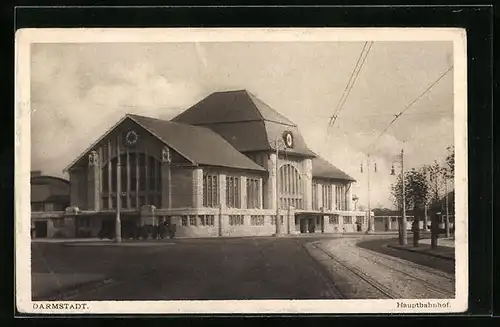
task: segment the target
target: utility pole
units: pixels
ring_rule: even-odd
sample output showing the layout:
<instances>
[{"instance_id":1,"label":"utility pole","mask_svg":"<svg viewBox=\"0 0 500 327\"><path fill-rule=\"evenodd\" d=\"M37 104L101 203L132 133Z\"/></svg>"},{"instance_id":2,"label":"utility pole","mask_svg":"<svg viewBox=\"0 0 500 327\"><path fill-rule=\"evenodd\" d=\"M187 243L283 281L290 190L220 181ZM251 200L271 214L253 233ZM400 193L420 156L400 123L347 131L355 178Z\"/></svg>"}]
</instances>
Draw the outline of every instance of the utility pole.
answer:
<instances>
[{"instance_id":1,"label":"utility pole","mask_svg":"<svg viewBox=\"0 0 500 327\"><path fill-rule=\"evenodd\" d=\"M428 212L428 191L427 193L424 202L424 215L423 228L421 228L425 231L427 231ZM429 174L428 170L424 165L424 174L425 180L427 185L429 185ZM428 187L427 189L429 189Z\"/></svg>"},{"instance_id":2,"label":"utility pole","mask_svg":"<svg viewBox=\"0 0 500 327\"><path fill-rule=\"evenodd\" d=\"M116 168L117 174L117 179L116 202L117 206L116 211L115 234L115 242L117 243L121 243L122 239L121 232L121 165L120 154L119 139L117 139L117 170Z\"/></svg>"},{"instance_id":3,"label":"utility pole","mask_svg":"<svg viewBox=\"0 0 500 327\"><path fill-rule=\"evenodd\" d=\"M449 210L448 204L449 206L448 199L448 177L445 170L445 211L446 217L445 215L446 238L449 238L450 236Z\"/></svg>"},{"instance_id":4,"label":"utility pole","mask_svg":"<svg viewBox=\"0 0 500 327\"><path fill-rule=\"evenodd\" d=\"M372 222L371 209L371 198L370 179L370 156L368 153L367 158L367 179L368 197L368 227L366 233L367 234L373 232L374 228L374 226Z\"/></svg>"},{"instance_id":5,"label":"utility pole","mask_svg":"<svg viewBox=\"0 0 500 327\"><path fill-rule=\"evenodd\" d=\"M276 197L276 236L279 236L281 231L281 220L279 214L279 161L279 136L276 136L275 144L276 160L276 165L275 169L276 179L275 177L276 183L275 189Z\"/></svg>"},{"instance_id":6,"label":"utility pole","mask_svg":"<svg viewBox=\"0 0 500 327\"><path fill-rule=\"evenodd\" d=\"M405 183L404 162L404 151L402 148L401 153L401 158L402 180L402 220L400 225L401 231L401 244L406 246L407 242L407 234L406 225L407 221L406 216L406 206Z\"/></svg>"}]
</instances>

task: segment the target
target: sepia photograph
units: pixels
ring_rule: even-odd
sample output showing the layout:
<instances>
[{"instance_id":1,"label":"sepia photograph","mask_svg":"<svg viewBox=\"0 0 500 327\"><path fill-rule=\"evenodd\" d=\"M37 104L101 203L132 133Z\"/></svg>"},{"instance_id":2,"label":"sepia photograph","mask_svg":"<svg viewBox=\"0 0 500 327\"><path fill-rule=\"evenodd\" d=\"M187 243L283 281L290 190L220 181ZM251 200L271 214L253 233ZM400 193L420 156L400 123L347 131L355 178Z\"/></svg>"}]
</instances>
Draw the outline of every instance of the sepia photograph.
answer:
<instances>
[{"instance_id":1,"label":"sepia photograph","mask_svg":"<svg viewBox=\"0 0 500 327\"><path fill-rule=\"evenodd\" d=\"M434 313L465 312L468 300L466 32L459 29L362 29L358 28L256 29L24 29L16 33L16 294L18 311L34 313Z\"/></svg>"}]
</instances>

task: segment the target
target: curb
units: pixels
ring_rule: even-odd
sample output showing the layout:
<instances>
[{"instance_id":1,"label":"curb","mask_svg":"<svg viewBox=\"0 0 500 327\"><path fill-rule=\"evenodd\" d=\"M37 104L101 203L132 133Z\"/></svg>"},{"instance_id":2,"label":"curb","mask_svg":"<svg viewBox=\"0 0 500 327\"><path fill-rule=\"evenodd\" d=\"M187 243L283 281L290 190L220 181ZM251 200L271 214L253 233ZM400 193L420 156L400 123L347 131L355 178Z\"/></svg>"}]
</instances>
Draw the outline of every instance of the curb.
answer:
<instances>
[{"instance_id":1,"label":"curb","mask_svg":"<svg viewBox=\"0 0 500 327\"><path fill-rule=\"evenodd\" d=\"M438 254L426 252L415 250L408 248L403 248L401 247L388 244L386 246L393 249L401 250L409 252L417 253L421 254L435 257L451 261L455 261L455 258Z\"/></svg>"},{"instance_id":2,"label":"curb","mask_svg":"<svg viewBox=\"0 0 500 327\"><path fill-rule=\"evenodd\" d=\"M63 246L72 247L134 247L157 246L163 246L174 245L177 243L169 242L164 242L160 243L160 242L155 243L151 242L147 242L141 243L142 242L132 243L109 243L105 242L101 243L95 243L77 242L74 242L70 243L62 243Z\"/></svg>"},{"instance_id":3,"label":"curb","mask_svg":"<svg viewBox=\"0 0 500 327\"><path fill-rule=\"evenodd\" d=\"M110 278L106 278L101 280L85 282L69 286L61 290L52 291L47 293L35 296L32 297L32 301L52 301L63 300L74 296L83 291L89 291L95 289L112 284L114 280Z\"/></svg>"}]
</instances>

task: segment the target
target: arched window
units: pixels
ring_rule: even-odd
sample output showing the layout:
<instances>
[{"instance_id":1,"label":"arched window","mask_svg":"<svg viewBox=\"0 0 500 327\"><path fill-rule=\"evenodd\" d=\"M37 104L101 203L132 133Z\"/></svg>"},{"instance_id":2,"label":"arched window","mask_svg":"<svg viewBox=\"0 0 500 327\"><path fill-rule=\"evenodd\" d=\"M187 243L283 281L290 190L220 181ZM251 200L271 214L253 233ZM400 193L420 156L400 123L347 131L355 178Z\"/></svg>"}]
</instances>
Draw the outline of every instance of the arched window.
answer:
<instances>
[{"instance_id":1,"label":"arched window","mask_svg":"<svg viewBox=\"0 0 500 327\"><path fill-rule=\"evenodd\" d=\"M290 205L297 209L303 209L304 204L303 193L303 184L302 179L297 169L293 165L289 164L286 164L279 168L279 173L278 180L279 190L280 208L287 209Z\"/></svg>"},{"instance_id":2,"label":"arched window","mask_svg":"<svg viewBox=\"0 0 500 327\"><path fill-rule=\"evenodd\" d=\"M139 209L142 205L149 204L156 206L157 208L161 207L161 162L155 158L142 153L129 153L120 155L120 164L121 170L120 174L121 192L121 207L124 209ZM106 163L102 168L102 208L106 210L116 209L117 203L116 199L117 185L117 168L118 158L116 157Z\"/></svg>"}]
</instances>

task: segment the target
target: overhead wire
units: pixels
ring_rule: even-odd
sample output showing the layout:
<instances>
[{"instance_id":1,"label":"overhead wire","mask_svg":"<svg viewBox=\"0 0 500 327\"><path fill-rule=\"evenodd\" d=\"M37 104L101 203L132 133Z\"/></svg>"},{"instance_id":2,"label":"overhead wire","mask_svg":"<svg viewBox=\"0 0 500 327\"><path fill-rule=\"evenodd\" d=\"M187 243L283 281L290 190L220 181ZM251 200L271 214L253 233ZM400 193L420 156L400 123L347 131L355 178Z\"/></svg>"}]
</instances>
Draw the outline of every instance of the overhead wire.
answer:
<instances>
[{"instance_id":1,"label":"overhead wire","mask_svg":"<svg viewBox=\"0 0 500 327\"><path fill-rule=\"evenodd\" d=\"M330 118L327 128L325 139L325 147L328 142L330 135L331 129L334 125L337 120L338 115L346 102L349 95L361 71L366 60L366 58L373 44L373 41L366 41L354 67L352 71L349 79L344 90L335 110L333 115Z\"/></svg>"},{"instance_id":2,"label":"overhead wire","mask_svg":"<svg viewBox=\"0 0 500 327\"><path fill-rule=\"evenodd\" d=\"M370 52L373 45L373 42L369 42L369 45L364 55L360 65L359 64L359 68L354 76L345 96L343 99L341 104L336 113L334 117L335 118L332 124L332 128L335 123L339 115L341 110L342 110L353 87L356 82L359 75L362 70L368 56L369 52Z\"/></svg>"},{"instance_id":3,"label":"overhead wire","mask_svg":"<svg viewBox=\"0 0 500 327\"><path fill-rule=\"evenodd\" d=\"M394 115L394 117L390 122L386 128L378 135L376 139L368 145L366 149L368 153L368 151L389 129L397 120L404 113L426 94L436 85L452 70L453 66L453 64L432 83L417 97L411 102L402 110L398 113Z\"/></svg>"},{"instance_id":4,"label":"overhead wire","mask_svg":"<svg viewBox=\"0 0 500 327\"><path fill-rule=\"evenodd\" d=\"M360 63L364 53L368 44L368 40L367 42L365 42L362 50L352 71L349 79L338 103L333 115L330 120L329 125L331 125L334 121L336 119L336 115L345 96L357 69Z\"/></svg>"}]
</instances>

